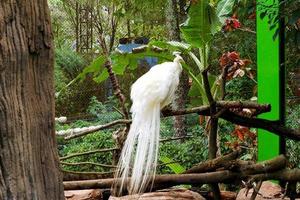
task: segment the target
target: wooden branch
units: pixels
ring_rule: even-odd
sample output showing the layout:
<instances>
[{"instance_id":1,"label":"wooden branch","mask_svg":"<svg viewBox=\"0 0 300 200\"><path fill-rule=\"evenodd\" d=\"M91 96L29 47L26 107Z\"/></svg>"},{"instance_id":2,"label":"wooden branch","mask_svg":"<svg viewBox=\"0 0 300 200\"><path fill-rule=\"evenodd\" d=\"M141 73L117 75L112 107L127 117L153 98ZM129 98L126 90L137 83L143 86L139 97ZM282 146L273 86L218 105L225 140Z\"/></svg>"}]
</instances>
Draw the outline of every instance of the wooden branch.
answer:
<instances>
[{"instance_id":1,"label":"wooden branch","mask_svg":"<svg viewBox=\"0 0 300 200\"><path fill-rule=\"evenodd\" d=\"M218 118L215 118L217 112L216 103L211 92L210 84L209 83L208 76L207 72L208 72L207 67L202 73L202 74L204 85L205 92L210 106L210 113L211 119L210 117L209 125L210 129L209 130L208 148L209 159L215 159L217 155L218 147L217 143L218 131ZM221 198L220 191L218 184L210 184L211 190L212 188L213 197L215 200L219 200Z\"/></svg>"},{"instance_id":2,"label":"wooden branch","mask_svg":"<svg viewBox=\"0 0 300 200\"><path fill-rule=\"evenodd\" d=\"M112 148L108 149L102 149L90 151L81 153L70 154L70 155L64 157L60 157L60 161L68 159L74 157L86 155L98 153L109 152L111 152L119 149L117 148Z\"/></svg>"},{"instance_id":3,"label":"wooden branch","mask_svg":"<svg viewBox=\"0 0 300 200\"><path fill-rule=\"evenodd\" d=\"M124 124L130 124L132 120L126 119L121 119L102 125L93 126L80 128L71 129L58 131L55 133L59 136L63 136L65 140L68 140L87 135L88 134L101 130L113 127L114 126ZM270 111L270 105L268 104L259 104L252 102L229 101L228 101L218 101L217 103L216 101L216 106L220 108L250 108L259 110L262 112L266 112ZM209 116L209 106L199 106L201 107L196 107L188 109L180 110L170 110L166 109L162 111L163 117L182 115L197 113L201 115L205 115Z\"/></svg>"},{"instance_id":4,"label":"wooden branch","mask_svg":"<svg viewBox=\"0 0 300 200\"><path fill-rule=\"evenodd\" d=\"M285 169L278 171L269 173L259 174L252 176L251 179L252 182L256 182L262 180L262 181L267 180L277 180L291 182L299 182L300 180L300 169Z\"/></svg>"},{"instance_id":5,"label":"wooden branch","mask_svg":"<svg viewBox=\"0 0 300 200\"><path fill-rule=\"evenodd\" d=\"M223 182L237 178L238 178L238 173L233 173L227 170L223 171L198 174L191 174L169 175L157 175L154 180L154 184L162 186L166 185L171 186L182 184L197 184L214 183ZM98 188L110 188L114 182L115 181L118 183L122 180L118 179L110 178L112 179L85 180L87 181L68 181L64 182L64 189L67 190L92 189ZM126 185L128 180L123 183Z\"/></svg>"},{"instance_id":6,"label":"wooden branch","mask_svg":"<svg viewBox=\"0 0 300 200\"><path fill-rule=\"evenodd\" d=\"M296 130L291 129L281 125L278 121L267 120L265 119L253 118L241 116L229 111L222 113L221 118L222 118L230 122L243 126L256 128L260 128L271 132L279 136L283 136L283 137L298 141L300 141L300 132Z\"/></svg>"},{"instance_id":7,"label":"wooden branch","mask_svg":"<svg viewBox=\"0 0 300 200\"><path fill-rule=\"evenodd\" d=\"M200 173L213 171L221 167L226 163L229 161L237 159L237 158L240 154L240 151L235 151L231 153L221 157L215 158L216 159L205 161L207 162L200 163L185 171L183 174L196 173Z\"/></svg>"},{"instance_id":8,"label":"wooden branch","mask_svg":"<svg viewBox=\"0 0 300 200\"><path fill-rule=\"evenodd\" d=\"M112 165L102 164L98 163L88 162L80 162L74 163L60 162L60 164L69 166L73 166L88 165L92 165L102 167L111 168L115 168L118 166Z\"/></svg>"},{"instance_id":9,"label":"wooden branch","mask_svg":"<svg viewBox=\"0 0 300 200\"><path fill-rule=\"evenodd\" d=\"M284 155L280 155L276 157L269 160L263 161L265 162L258 163L251 165L243 165L239 170L246 174L253 174L269 172L277 171L283 169L287 166L287 160L285 156Z\"/></svg>"},{"instance_id":10,"label":"wooden branch","mask_svg":"<svg viewBox=\"0 0 300 200\"><path fill-rule=\"evenodd\" d=\"M252 181L268 180L272 179L277 180L296 181L300 181L300 169L296 169L292 170L285 169L273 172L277 165L276 161L281 160L283 156L279 156L274 159L261 163L253 164L257 167L250 167L254 170L249 170L245 168L245 170L238 172L228 170L224 170L215 172L200 173L173 175L157 175L154 180L154 188L163 188L183 184L204 184L221 183L225 183L234 180L250 179ZM108 188L110 188L115 180L117 185L120 181L120 179L103 179L99 180L75 181L68 182L64 182L65 190L78 189ZM285 167L285 165L281 165L281 167Z\"/></svg>"},{"instance_id":11,"label":"wooden branch","mask_svg":"<svg viewBox=\"0 0 300 200\"><path fill-rule=\"evenodd\" d=\"M56 132L57 135L66 137L63 139L68 140L73 139L79 137L101 130L110 128L117 125L124 124L130 124L131 122L131 120L121 119L102 125L92 126L88 127L78 128L65 130Z\"/></svg>"},{"instance_id":12,"label":"wooden branch","mask_svg":"<svg viewBox=\"0 0 300 200\"><path fill-rule=\"evenodd\" d=\"M247 108L251 109L262 110L263 112L267 112L271 111L271 105L269 104L259 104L255 102L251 101L225 101L221 100L223 101L217 101L216 103L217 107L224 108L232 109L233 108L241 108L239 109Z\"/></svg>"},{"instance_id":13,"label":"wooden branch","mask_svg":"<svg viewBox=\"0 0 300 200\"><path fill-rule=\"evenodd\" d=\"M101 172L103 173L95 172L79 172L66 170L62 170L63 178L64 181L72 181L85 180L102 179L112 178L114 173L115 172Z\"/></svg>"},{"instance_id":14,"label":"wooden branch","mask_svg":"<svg viewBox=\"0 0 300 200\"><path fill-rule=\"evenodd\" d=\"M220 118L236 124L248 127L259 128L272 132L277 135L281 136L298 141L300 140L300 132L296 130L291 129L281 125L276 121L269 120L263 119L246 117L238 115L230 111L226 111L221 114ZM162 111L164 117L189 114L196 113L200 115L210 116L209 110L209 106L202 106L193 108L189 109L172 111L174 110L166 110ZM215 104L220 107L229 107L227 108L235 107L239 105L245 108L251 108L262 109L262 112L267 112L271 107L267 104L256 104L252 102L242 102L242 106L240 102L230 102L229 104L221 101ZM115 125L120 124L127 124L131 123L131 119L118 122L110 122ZM105 125L99 125L102 126L107 126Z\"/></svg>"},{"instance_id":15,"label":"wooden branch","mask_svg":"<svg viewBox=\"0 0 300 200\"><path fill-rule=\"evenodd\" d=\"M98 153L111 152L116 151L114 150L119 150L119 148L112 148L108 149L101 149L90 151L79 153L70 154L70 155L63 157L60 158L61 161L64 160L74 157L86 155ZM106 167L116 167L116 166L100 164L88 162L72 163L61 162L61 164L68 165L84 165L89 164ZM177 137L161 139L159 142L163 142L162 143L171 141L184 139L187 138L192 138L192 136L185 136L183 137Z\"/></svg>"},{"instance_id":16,"label":"wooden branch","mask_svg":"<svg viewBox=\"0 0 300 200\"><path fill-rule=\"evenodd\" d=\"M257 186L253 188L253 192L250 198L250 200L255 200L257 195L258 194L263 182L264 181L259 181L257 185L255 185Z\"/></svg>"},{"instance_id":17,"label":"wooden branch","mask_svg":"<svg viewBox=\"0 0 300 200\"><path fill-rule=\"evenodd\" d=\"M161 144L162 143L176 140L189 139L194 137L192 136L183 136L179 137L174 137L170 138L160 139Z\"/></svg>"}]
</instances>

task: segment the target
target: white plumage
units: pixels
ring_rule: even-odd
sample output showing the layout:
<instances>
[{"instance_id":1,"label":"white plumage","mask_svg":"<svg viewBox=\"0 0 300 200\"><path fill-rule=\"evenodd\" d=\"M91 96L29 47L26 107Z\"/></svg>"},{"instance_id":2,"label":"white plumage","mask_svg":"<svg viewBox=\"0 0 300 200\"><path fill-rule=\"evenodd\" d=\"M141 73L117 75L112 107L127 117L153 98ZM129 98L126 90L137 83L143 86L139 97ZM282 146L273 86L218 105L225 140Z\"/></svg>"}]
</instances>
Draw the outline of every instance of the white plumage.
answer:
<instances>
[{"instance_id":1,"label":"white plumage","mask_svg":"<svg viewBox=\"0 0 300 200\"><path fill-rule=\"evenodd\" d=\"M121 184L118 189L119 194L122 192L125 180L129 177L131 177L130 181L127 187L129 194L143 193L153 179L156 171L156 167L158 155L160 124L160 110L167 105L171 103L178 85L182 67L180 63L183 59L177 54L173 62L167 62L153 66L149 71L142 76L132 85L131 92L132 108L131 106L132 118L132 123L119 160L117 176L121 178Z\"/></svg>"}]
</instances>

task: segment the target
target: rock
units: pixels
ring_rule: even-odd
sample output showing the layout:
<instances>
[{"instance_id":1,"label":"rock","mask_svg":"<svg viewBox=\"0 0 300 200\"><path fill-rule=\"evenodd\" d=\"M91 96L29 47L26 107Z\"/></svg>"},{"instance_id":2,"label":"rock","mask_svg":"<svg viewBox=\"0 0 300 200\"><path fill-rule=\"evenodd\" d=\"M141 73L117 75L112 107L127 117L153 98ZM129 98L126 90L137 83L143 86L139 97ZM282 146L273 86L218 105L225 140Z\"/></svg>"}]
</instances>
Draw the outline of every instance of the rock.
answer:
<instances>
[{"instance_id":1,"label":"rock","mask_svg":"<svg viewBox=\"0 0 300 200\"><path fill-rule=\"evenodd\" d=\"M264 200L268 199L277 200L282 200L283 195L282 192L282 188L277 184L273 183L269 181L264 181L259 191L259 194L257 194L256 199L257 200ZM253 189L250 189L247 196L246 195L246 189L244 188L240 190L237 196L237 200L249 200L253 192ZM283 198L286 199L290 199L288 198Z\"/></svg>"},{"instance_id":2,"label":"rock","mask_svg":"<svg viewBox=\"0 0 300 200\"><path fill-rule=\"evenodd\" d=\"M174 190L166 190L148 193L146 193L138 195L131 195L120 197L110 197L109 200L206 200L201 195L195 192L189 191L191 190L181 189L176 189Z\"/></svg>"},{"instance_id":3,"label":"rock","mask_svg":"<svg viewBox=\"0 0 300 200\"><path fill-rule=\"evenodd\" d=\"M102 198L102 191L99 189L93 189L91 190L72 190L66 191L64 192L66 200L101 200Z\"/></svg>"}]
</instances>

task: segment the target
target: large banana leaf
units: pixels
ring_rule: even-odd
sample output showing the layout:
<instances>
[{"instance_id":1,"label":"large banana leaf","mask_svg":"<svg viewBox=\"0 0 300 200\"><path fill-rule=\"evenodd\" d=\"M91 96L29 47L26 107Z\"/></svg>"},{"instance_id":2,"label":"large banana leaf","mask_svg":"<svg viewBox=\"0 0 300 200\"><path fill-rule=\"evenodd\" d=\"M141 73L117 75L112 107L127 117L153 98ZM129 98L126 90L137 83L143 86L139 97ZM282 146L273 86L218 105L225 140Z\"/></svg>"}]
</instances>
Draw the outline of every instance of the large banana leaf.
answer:
<instances>
[{"instance_id":1,"label":"large banana leaf","mask_svg":"<svg viewBox=\"0 0 300 200\"><path fill-rule=\"evenodd\" d=\"M210 4L208 0L195 0L197 1L192 1L188 14L188 18L181 26L181 31L183 35L183 36L187 42L195 47L201 48L208 44L211 40L213 35L220 30L221 24L216 13L216 9Z\"/></svg>"},{"instance_id":2,"label":"large banana leaf","mask_svg":"<svg viewBox=\"0 0 300 200\"><path fill-rule=\"evenodd\" d=\"M218 3L217 8L217 14L221 23L223 24L224 23L226 18L228 18L231 13L232 15L232 10L234 5L236 1L237 0L222 0Z\"/></svg>"}]
</instances>

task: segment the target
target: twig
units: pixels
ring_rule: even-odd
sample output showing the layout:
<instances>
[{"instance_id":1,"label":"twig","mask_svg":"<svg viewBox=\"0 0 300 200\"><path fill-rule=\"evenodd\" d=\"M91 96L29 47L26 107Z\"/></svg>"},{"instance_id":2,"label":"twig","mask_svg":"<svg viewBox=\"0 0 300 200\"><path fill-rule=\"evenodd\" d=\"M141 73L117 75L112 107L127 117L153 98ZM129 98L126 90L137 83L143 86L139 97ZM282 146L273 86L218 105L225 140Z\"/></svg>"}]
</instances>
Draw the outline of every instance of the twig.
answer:
<instances>
[{"instance_id":1,"label":"twig","mask_svg":"<svg viewBox=\"0 0 300 200\"><path fill-rule=\"evenodd\" d=\"M93 126L80 128L70 129L56 132L56 134L60 136L64 136L65 138L63 139L68 140L73 139L79 137L101 130L113 127L114 126L122 124L127 124L131 123L131 120L127 120L121 119L123 120L118 120L102 125Z\"/></svg>"},{"instance_id":2,"label":"twig","mask_svg":"<svg viewBox=\"0 0 300 200\"><path fill-rule=\"evenodd\" d=\"M118 167L113 165L99 164L101 163L86 162L70 163L64 162L60 162L60 164L70 166L86 165L91 165L103 167L110 168L115 168Z\"/></svg>"},{"instance_id":3,"label":"twig","mask_svg":"<svg viewBox=\"0 0 300 200\"><path fill-rule=\"evenodd\" d=\"M256 34L256 32L248 28L240 28L236 29L244 32L248 32L251 33Z\"/></svg>"},{"instance_id":4,"label":"twig","mask_svg":"<svg viewBox=\"0 0 300 200\"><path fill-rule=\"evenodd\" d=\"M119 149L117 148L112 148L108 149L102 149L90 151L81 153L70 154L70 155L64 157L60 157L60 161L68 159L74 157L86 155L98 153L109 152L111 152Z\"/></svg>"},{"instance_id":5,"label":"twig","mask_svg":"<svg viewBox=\"0 0 300 200\"><path fill-rule=\"evenodd\" d=\"M253 187L253 192L250 198L250 200L255 200L256 197L259 192L260 189L262 185L263 181L259 181L257 185L255 186L257 187Z\"/></svg>"},{"instance_id":6,"label":"twig","mask_svg":"<svg viewBox=\"0 0 300 200\"><path fill-rule=\"evenodd\" d=\"M98 153L108 152L112 152L116 150L119 150L119 148L112 148L108 149L101 149L90 151L79 153L70 154L70 155L63 157L60 158L61 161L64 160L74 157L86 155ZM90 164L107 167L116 167L111 165L106 165L94 163L85 162L77 163L69 163L61 162L62 164L69 165L77 165ZM176 137L161 139L160 142L162 142L162 143L171 141L184 139L187 138L192 138L192 136L184 136L182 137Z\"/></svg>"},{"instance_id":7,"label":"twig","mask_svg":"<svg viewBox=\"0 0 300 200\"><path fill-rule=\"evenodd\" d=\"M193 136L183 136L179 137L174 137L170 138L160 139L161 144L162 143L176 140L187 139L193 138Z\"/></svg>"},{"instance_id":8,"label":"twig","mask_svg":"<svg viewBox=\"0 0 300 200\"><path fill-rule=\"evenodd\" d=\"M84 180L101 179L112 178L114 173L113 171L109 172L81 172L65 170L62 170L63 178L64 181L69 181Z\"/></svg>"}]
</instances>

